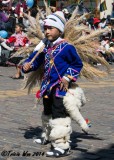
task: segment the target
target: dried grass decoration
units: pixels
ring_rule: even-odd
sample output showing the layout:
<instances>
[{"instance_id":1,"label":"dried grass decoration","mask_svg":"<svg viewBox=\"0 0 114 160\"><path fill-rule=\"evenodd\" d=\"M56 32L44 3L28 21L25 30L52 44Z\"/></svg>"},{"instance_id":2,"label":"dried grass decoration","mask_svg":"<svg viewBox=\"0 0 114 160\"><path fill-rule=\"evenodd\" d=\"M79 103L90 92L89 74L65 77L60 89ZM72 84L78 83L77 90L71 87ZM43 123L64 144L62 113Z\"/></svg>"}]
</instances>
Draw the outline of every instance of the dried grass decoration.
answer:
<instances>
[{"instance_id":1,"label":"dried grass decoration","mask_svg":"<svg viewBox=\"0 0 114 160\"><path fill-rule=\"evenodd\" d=\"M109 65L105 59L96 54L96 50L99 45L99 36L104 32L106 32L106 29L99 30L93 31L95 30L89 30L89 28L83 25L79 25L85 16L88 16L88 14L85 14L81 16L78 15L78 8L76 7L71 17L67 22L65 26L64 39L65 39L70 43L75 46L75 47L83 62L84 66L80 74L81 77L84 77L90 80L92 80L95 78L101 78L107 75L108 72L109 74L110 69ZM30 27L28 31L28 35L30 39L32 42L31 46L28 48L26 48L26 47L21 50L19 50L17 54L21 54L28 55L32 52L34 48L39 42L41 40L44 38L44 34L42 32L39 21L40 18L44 19L45 17L45 15L43 15L41 10L38 7L38 13L36 19L36 23L34 24L30 23ZM43 64L37 71L29 73L26 79L27 80L25 86L29 88L28 91L30 92L31 89L37 84L41 83L43 72ZM44 0L44 2L46 10L46 16L50 14L52 12L51 11L47 4ZM99 68L99 67L94 66L94 63L101 63L102 65L103 66ZM30 19L28 16L28 20L30 21ZM44 49L42 47L41 51ZM40 52L38 53L39 55L40 53Z\"/></svg>"}]
</instances>

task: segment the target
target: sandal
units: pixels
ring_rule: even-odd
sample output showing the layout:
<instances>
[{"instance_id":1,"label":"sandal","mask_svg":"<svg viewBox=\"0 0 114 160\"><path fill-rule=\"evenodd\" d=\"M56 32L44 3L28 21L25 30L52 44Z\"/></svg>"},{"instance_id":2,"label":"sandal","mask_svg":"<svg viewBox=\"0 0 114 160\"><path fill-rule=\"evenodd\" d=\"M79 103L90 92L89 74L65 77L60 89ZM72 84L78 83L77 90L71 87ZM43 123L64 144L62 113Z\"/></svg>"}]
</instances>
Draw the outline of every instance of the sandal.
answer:
<instances>
[{"instance_id":1,"label":"sandal","mask_svg":"<svg viewBox=\"0 0 114 160\"><path fill-rule=\"evenodd\" d=\"M70 148L64 150L64 149L59 148L55 148L51 150L46 153L46 156L49 157L54 157L58 158L67 156L71 154L70 149Z\"/></svg>"},{"instance_id":2,"label":"sandal","mask_svg":"<svg viewBox=\"0 0 114 160\"><path fill-rule=\"evenodd\" d=\"M37 139L36 140L35 138L33 142L39 144L44 145L46 145L51 142L47 140L43 137Z\"/></svg>"}]
</instances>

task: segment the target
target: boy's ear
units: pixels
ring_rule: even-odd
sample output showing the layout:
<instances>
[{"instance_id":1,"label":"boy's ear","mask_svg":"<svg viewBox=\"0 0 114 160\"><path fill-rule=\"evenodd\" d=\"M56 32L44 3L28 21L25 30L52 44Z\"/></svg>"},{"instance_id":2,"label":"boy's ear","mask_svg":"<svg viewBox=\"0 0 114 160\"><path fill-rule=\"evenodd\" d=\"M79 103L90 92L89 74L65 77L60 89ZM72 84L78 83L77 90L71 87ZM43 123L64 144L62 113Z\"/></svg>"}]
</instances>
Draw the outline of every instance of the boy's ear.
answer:
<instances>
[{"instance_id":1,"label":"boy's ear","mask_svg":"<svg viewBox=\"0 0 114 160\"><path fill-rule=\"evenodd\" d=\"M64 38L64 32L63 34L60 30L60 37L63 38Z\"/></svg>"}]
</instances>

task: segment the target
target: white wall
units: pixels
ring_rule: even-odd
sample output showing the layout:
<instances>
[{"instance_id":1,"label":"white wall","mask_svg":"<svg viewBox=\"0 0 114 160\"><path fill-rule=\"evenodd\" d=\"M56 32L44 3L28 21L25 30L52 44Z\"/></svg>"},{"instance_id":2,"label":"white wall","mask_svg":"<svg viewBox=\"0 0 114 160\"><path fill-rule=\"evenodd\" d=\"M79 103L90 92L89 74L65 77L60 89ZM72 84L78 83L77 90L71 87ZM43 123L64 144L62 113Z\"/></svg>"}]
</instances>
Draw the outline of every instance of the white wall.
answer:
<instances>
[{"instance_id":1,"label":"white wall","mask_svg":"<svg viewBox=\"0 0 114 160\"><path fill-rule=\"evenodd\" d=\"M106 0L104 1L106 1L107 10L106 10L102 12L100 12L100 19L108 17L106 16L108 15L112 15L112 4L114 1L114 0ZM105 0L103 0L101 0L101 4L103 1Z\"/></svg>"}]
</instances>

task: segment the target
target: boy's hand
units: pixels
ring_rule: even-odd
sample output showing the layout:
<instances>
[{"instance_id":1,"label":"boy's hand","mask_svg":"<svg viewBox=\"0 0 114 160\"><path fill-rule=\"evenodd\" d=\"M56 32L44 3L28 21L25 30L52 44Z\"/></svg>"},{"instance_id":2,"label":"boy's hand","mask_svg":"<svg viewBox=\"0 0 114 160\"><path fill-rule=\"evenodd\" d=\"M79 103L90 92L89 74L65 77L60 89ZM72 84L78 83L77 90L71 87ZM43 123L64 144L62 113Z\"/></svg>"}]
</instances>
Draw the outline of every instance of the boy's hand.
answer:
<instances>
[{"instance_id":1,"label":"boy's hand","mask_svg":"<svg viewBox=\"0 0 114 160\"><path fill-rule=\"evenodd\" d=\"M60 90L68 91L66 90L68 90L69 82L64 78L62 78L60 85Z\"/></svg>"},{"instance_id":2,"label":"boy's hand","mask_svg":"<svg viewBox=\"0 0 114 160\"><path fill-rule=\"evenodd\" d=\"M23 66L23 70L25 71L29 71L32 67L30 63L25 63Z\"/></svg>"}]
</instances>

